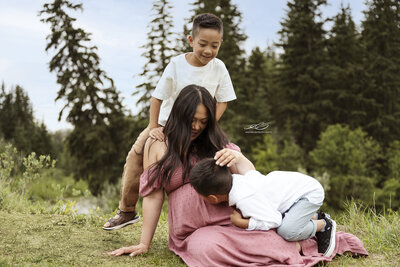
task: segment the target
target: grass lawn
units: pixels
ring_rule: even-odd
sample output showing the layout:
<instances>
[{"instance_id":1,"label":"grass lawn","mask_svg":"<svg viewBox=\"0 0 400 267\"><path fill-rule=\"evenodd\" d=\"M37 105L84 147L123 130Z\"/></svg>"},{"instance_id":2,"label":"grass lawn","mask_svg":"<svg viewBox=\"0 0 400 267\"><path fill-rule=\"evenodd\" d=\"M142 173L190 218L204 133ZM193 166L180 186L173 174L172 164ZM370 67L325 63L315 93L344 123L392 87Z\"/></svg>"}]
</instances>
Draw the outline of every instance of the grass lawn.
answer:
<instances>
[{"instance_id":1,"label":"grass lawn","mask_svg":"<svg viewBox=\"0 0 400 267\"><path fill-rule=\"evenodd\" d=\"M126 256L116 257L110 256L106 253L123 246L127 246L137 243L140 238L141 222L117 231L108 232L101 229L101 222L105 221L105 218L98 218L99 223L91 222L82 217L76 217L65 215L55 215L8 213L0 210L1 221L0 226L0 266L108 266L186 266L181 259L168 250L168 225L166 221L161 223L157 229L150 252L143 256L133 257Z\"/></svg>"},{"instance_id":2,"label":"grass lawn","mask_svg":"<svg viewBox=\"0 0 400 267\"><path fill-rule=\"evenodd\" d=\"M0 266L136 266L185 266L182 260L168 250L168 231L167 214L163 210L150 252L143 256L135 257L124 256L120 257L110 257L107 253L117 248L138 243L140 238L141 222L117 231L108 232L101 229L101 224L105 221L105 217L92 217L80 215L76 216L68 215L11 213L4 211L0 211ZM369 257L355 258L348 256L337 256L328 266L399 266L400 260L400 216L396 213L385 217L376 215L370 212L362 212L356 208L348 210L348 212L338 218L339 230L344 230L354 234L362 240L370 255Z\"/></svg>"}]
</instances>

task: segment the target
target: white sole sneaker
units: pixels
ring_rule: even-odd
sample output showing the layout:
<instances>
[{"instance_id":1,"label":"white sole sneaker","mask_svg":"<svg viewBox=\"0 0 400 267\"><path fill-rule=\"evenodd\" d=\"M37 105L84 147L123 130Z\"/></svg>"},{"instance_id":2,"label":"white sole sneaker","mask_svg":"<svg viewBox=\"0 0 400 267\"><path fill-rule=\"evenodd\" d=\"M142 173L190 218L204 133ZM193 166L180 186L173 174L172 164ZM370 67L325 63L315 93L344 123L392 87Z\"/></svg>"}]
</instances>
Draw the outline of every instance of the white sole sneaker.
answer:
<instances>
[{"instance_id":1,"label":"white sole sneaker","mask_svg":"<svg viewBox=\"0 0 400 267\"><path fill-rule=\"evenodd\" d=\"M109 231L113 230L117 230L132 224L136 223L140 220L140 216L138 215L136 215L134 219L122 224L112 227L103 227L103 230Z\"/></svg>"},{"instance_id":2,"label":"white sole sneaker","mask_svg":"<svg viewBox=\"0 0 400 267\"><path fill-rule=\"evenodd\" d=\"M331 231L330 242L329 246L327 250L324 254L324 256L329 257L331 256L335 248L335 244L336 244L335 240L336 234L336 222L334 220L330 219L332 223L332 227Z\"/></svg>"}]
</instances>

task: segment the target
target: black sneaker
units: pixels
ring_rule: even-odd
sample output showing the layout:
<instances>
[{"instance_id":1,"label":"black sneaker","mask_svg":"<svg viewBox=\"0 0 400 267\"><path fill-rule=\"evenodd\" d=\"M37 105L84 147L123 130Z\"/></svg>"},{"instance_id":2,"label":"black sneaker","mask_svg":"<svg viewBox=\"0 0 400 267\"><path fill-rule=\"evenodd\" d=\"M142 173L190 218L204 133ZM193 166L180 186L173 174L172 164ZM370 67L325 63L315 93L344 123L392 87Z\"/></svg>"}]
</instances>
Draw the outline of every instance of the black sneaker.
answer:
<instances>
[{"instance_id":1,"label":"black sneaker","mask_svg":"<svg viewBox=\"0 0 400 267\"><path fill-rule=\"evenodd\" d=\"M317 220L328 218L331 219L330 215L327 213L322 212L324 211L319 211L317 214L317 218L318 216Z\"/></svg>"},{"instance_id":2,"label":"black sneaker","mask_svg":"<svg viewBox=\"0 0 400 267\"><path fill-rule=\"evenodd\" d=\"M133 224L139 221L140 217L136 212L126 212L119 210L118 211L115 217L109 219L105 225L103 226L103 230L107 230L108 231L113 230L117 230L129 225Z\"/></svg>"},{"instance_id":3,"label":"black sneaker","mask_svg":"<svg viewBox=\"0 0 400 267\"><path fill-rule=\"evenodd\" d=\"M331 256L334 250L335 246L336 223L336 222L326 216L325 216L324 220L326 221L325 231L323 232L317 232L316 235L318 247L318 252L324 254L324 256L329 257Z\"/></svg>"}]
</instances>

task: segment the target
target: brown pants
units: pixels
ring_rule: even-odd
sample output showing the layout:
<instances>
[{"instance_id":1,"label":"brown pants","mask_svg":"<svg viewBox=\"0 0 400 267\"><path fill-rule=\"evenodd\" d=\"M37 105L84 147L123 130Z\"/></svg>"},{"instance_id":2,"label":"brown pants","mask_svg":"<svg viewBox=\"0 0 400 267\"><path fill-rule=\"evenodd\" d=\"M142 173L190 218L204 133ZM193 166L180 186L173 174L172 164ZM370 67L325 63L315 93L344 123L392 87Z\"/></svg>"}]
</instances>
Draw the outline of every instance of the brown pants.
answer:
<instances>
[{"instance_id":1,"label":"brown pants","mask_svg":"<svg viewBox=\"0 0 400 267\"><path fill-rule=\"evenodd\" d=\"M149 135L150 130L146 127L140 134L136 141L133 145L126 159L122 176L121 189L121 197L119 205L119 209L126 212L131 212L136 211L136 204L138 200L139 196L139 192L140 176L143 172L143 147Z\"/></svg>"}]
</instances>

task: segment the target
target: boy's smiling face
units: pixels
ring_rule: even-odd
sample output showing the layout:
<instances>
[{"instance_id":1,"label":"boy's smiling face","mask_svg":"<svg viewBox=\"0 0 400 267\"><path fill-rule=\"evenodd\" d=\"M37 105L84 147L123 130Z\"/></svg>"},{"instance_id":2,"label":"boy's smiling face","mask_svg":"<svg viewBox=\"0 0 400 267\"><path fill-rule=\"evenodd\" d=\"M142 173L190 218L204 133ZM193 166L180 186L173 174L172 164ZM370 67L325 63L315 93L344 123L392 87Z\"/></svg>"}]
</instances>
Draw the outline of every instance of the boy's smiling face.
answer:
<instances>
[{"instance_id":1,"label":"boy's smiling face","mask_svg":"<svg viewBox=\"0 0 400 267\"><path fill-rule=\"evenodd\" d=\"M200 28L195 36L189 36L190 45L193 49L193 53L189 55L187 59L190 64L194 66L204 66L213 59L217 56L220 47L222 42L222 33L215 29L211 28Z\"/></svg>"}]
</instances>

